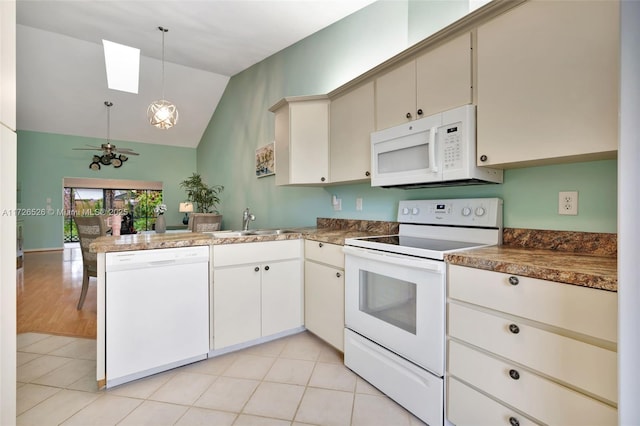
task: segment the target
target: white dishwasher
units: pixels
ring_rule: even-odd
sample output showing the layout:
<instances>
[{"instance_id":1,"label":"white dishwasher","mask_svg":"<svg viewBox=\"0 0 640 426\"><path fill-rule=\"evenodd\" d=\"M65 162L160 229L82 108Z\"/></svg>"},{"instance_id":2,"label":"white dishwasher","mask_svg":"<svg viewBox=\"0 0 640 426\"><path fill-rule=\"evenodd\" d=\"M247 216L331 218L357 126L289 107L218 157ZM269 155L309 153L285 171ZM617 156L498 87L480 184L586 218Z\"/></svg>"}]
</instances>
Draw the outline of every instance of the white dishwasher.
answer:
<instances>
[{"instance_id":1,"label":"white dishwasher","mask_svg":"<svg viewBox=\"0 0 640 426\"><path fill-rule=\"evenodd\" d=\"M106 386L110 387L206 358L209 350L209 246L189 247L117 252L106 254L105 330L106 334Z\"/></svg>"}]
</instances>

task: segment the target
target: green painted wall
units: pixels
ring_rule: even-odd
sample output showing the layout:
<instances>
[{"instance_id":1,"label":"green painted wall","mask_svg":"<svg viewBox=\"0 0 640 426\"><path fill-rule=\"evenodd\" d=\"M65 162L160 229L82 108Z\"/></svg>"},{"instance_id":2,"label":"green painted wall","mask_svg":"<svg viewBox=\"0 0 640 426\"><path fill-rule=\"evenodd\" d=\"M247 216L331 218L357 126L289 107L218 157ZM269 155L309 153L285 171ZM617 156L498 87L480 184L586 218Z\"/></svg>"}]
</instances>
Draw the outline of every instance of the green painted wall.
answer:
<instances>
[{"instance_id":1,"label":"green painted wall","mask_svg":"<svg viewBox=\"0 0 640 426\"><path fill-rule=\"evenodd\" d=\"M105 140L91 138L26 131L18 131L18 182L21 189L18 207L22 209L45 209L47 197L52 199L51 207L55 211L63 208L63 199L62 178L67 177L163 181L164 202L168 205L167 219L168 225L181 224L182 216L178 211L178 204L184 200L184 192L179 186L179 182L192 174L196 169L196 150L191 148L182 148L121 141L114 141L115 145L134 149L140 156L132 156L118 169L104 165L100 171L93 171L88 168L91 161L92 151L76 151L71 148L82 147L88 144L98 146ZM24 224L24 246L26 250L58 248L63 247L63 217L56 214L42 216L23 216Z\"/></svg>"},{"instance_id":2,"label":"green painted wall","mask_svg":"<svg viewBox=\"0 0 640 426\"><path fill-rule=\"evenodd\" d=\"M251 227L313 226L317 217L329 217L395 220L398 200L417 199L497 196L504 199L504 224L509 227L600 232L617 232L616 211L617 166L615 160L505 170L505 184L409 190L371 188L368 184L334 186L322 188L275 187L274 177L255 178L253 166L255 149L272 141L274 137L274 119L268 108L283 97L290 96L327 93L414 43L460 16L464 11L459 2L435 2L436 8L428 7L431 2L413 1L378 2L243 71L232 78L198 148L197 169L213 183L223 184L226 189L222 197L225 229L240 229L242 209L249 206L258 219ZM579 190L579 216L557 215L558 191ZM335 213L330 202L332 193L342 198L343 210ZM364 203L364 211L355 211L355 200L362 196Z\"/></svg>"}]
</instances>

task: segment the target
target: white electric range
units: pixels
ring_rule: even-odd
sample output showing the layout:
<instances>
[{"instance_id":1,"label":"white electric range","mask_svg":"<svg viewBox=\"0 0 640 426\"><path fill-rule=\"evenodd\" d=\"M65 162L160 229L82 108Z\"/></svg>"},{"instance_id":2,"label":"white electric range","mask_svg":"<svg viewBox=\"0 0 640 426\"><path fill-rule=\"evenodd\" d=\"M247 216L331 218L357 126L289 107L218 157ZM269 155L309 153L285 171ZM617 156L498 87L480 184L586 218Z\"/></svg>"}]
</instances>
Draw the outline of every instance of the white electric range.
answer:
<instances>
[{"instance_id":1,"label":"white electric range","mask_svg":"<svg viewBox=\"0 0 640 426\"><path fill-rule=\"evenodd\" d=\"M500 244L502 235L502 200L494 198L422 200L400 201L398 209L399 235L353 238L345 240L345 365L430 425L444 425L445 318L446 276L445 254L457 251Z\"/></svg>"}]
</instances>

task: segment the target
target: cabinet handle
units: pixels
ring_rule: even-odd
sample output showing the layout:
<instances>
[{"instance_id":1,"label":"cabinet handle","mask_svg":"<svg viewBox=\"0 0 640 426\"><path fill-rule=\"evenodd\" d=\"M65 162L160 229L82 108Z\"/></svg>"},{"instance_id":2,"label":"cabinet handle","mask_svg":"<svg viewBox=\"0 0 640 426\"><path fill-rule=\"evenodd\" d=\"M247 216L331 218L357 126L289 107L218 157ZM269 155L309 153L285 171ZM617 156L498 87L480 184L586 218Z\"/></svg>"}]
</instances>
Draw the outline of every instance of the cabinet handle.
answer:
<instances>
[{"instance_id":1,"label":"cabinet handle","mask_svg":"<svg viewBox=\"0 0 640 426\"><path fill-rule=\"evenodd\" d=\"M519 280L518 277L514 276L510 276L509 279L508 278L510 284L515 286L519 284Z\"/></svg>"},{"instance_id":2,"label":"cabinet handle","mask_svg":"<svg viewBox=\"0 0 640 426\"><path fill-rule=\"evenodd\" d=\"M368 171L366 171L365 174L365 176L369 177L370 176L370 172Z\"/></svg>"},{"instance_id":3,"label":"cabinet handle","mask_svg":"<svg viewBox=\"0 0 640 426\"><path fill-rule=\"evenodd\" d=\"M407 112L406 114L406 118L408 119L412 118L412 116L410 112Z\"/></svg>"},{"instance_id":4,"label":"cabinet handle","mask_svg":"<svg viewBox=\"0 0 640 426\"><path fill-rule=\"evenodd\" d=\"M518 371L514 369L510 369L512 370L509 370L509 374L512 379L517 380L520 378L520 375Z\"/></svg>"},{"instance_id":5,"label":"cabinet handle","mask_svg":"<svg viewBox=\"0 0 640 426\"><path fill-rule=\"evenodd\" d=\"M417 112L417 113L420 117L423 113L423 110L422 109L418 109Z\"/></svg>"},{"instance_id":6,"label":"cabinet handle","mask_svg":"<svg viewBox=\"0 0 640 426\"><path fill-rule=\"evenodd\" d=\"M321 177L320 181L321 179L321 182L325 182L326 178L325 177Z\"/></svg>"},{"instance_id":7,"label":"cabinet handle","mask_svg":"<svg viewBox=\"0 0 640 426\"><path fill-rule=\"evenodd\" d=\"M336 275L337 278L340 278L342 276L340 272L337 272Z\"/></svg>"},{"instance_id":8,"label":"cabinet handle","mask_svg":"<svg viewBox=\"0 0 640 426\"><path fill-rule=\"evenodd\" d=\"M323 247L323 243L321 241L319 244L320 249L321 248Z\"/></svg>"},{"instance_id":9,"label":"cabinet handle","mask_svg":"<svg viewBox=\"0 0 640 426\"><path fill-rule=\"evenodd\" d=\"M514 334L518 334L520 331L519 327L515 324L510 324L509 327L510 332L512 332Z\"/></svg>"},{"instance_id":10,"label":"cabinet handle","mask_svg":"<svg viewBox=\"0 0 640 426\"><path fill-rule=\"evenodd\" d=\"M269 271L270 267L269 266L265 266L264 269L265 271Z\"/></svg>"},{"instance_id":11,"label":"cabinet handle","mask_svg":"<svg viewBox=\"0 0 640 426\"><path fill-rule=\"evenodd\" d=\"M488 159L489 158L485 155L481 155L480 158L481 162L486 162Z\"/></svg>"},{"instance_id":12,"label":"cabinet handle","mask_svg":"<svg viewBox=\"0 0 640 426\"><path fill-rule=\"evenodd\" d=\"M512 426L520 426L518 419L512 416L509 419L509 424Z\"/></svg>"},{"instance_id":13,"label":"cabinet handle","mask_svg":"<svg viewBox=\"0 0 640 426\"><path fill-rule=\"evenodd\" d=\"M255 272L257 272L261 269L260 268L256 266L254 269Z\"/></svg>"}]
</instances>

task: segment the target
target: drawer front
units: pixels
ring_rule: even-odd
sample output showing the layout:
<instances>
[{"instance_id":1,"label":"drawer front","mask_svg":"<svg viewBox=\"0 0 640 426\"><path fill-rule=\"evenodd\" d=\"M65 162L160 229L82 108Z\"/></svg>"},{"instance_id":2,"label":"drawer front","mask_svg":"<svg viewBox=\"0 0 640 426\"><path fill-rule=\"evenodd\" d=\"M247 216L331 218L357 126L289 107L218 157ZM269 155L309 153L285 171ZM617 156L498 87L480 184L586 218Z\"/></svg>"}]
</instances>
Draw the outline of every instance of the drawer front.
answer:
<instances>
[{"instance_id":1,"label":"drawer front","mask_svg":"<svg viewBox=\"0 0 640 426\"><path fill-rule=\"evenodd\" d=\"M577 286L483 270L455 265L449 265L449 276L448 297L486 307L503 312L530 319L612 342L617 342L617 293ZM510 277L517 277L517 285L510 284Z\"/></svg>"},{"instance_id":2,"label":"drawer front","mask_svg":"<svg viewBox=\"0 0 640 426\"><path fill-rule=\"evenodd\" d=\"M232 265L250 264L291 259L300 259L302 256L302 245L301 240L284 240L282 241L272 241L248 243L226 244L213 246L213 258L214 268Z\"/></svg>"},{"instance_id":3,"label":"drawer front","mask_svg":"<svg viewBox=\"0 0 640 426\"><path fill-rule=\"evenodd\" d=\"M483 394L453 378L449 377L447 380L447 419L457 426L497 426L501 425L508 426L512 425L527 426L538 425L511 409L499 403Z\"/></svg>"},{"instance_id":4,"label":"drawer front","mask_svg":"<svg viewBox=\"0 0 640 426\"><path fill-rule=\"evenodd\" d=\"M527 325L512 319L503 318L453 303L448 303L448 335L454 337L509 359L613 402L617 403L617 353L612 351Z\"/></svg>"},{"instance_id":5,"label":"drawer front","mask_svg":"<svg viewBox=\"0 0 640 426\"><path fill-rule=\"evenodd\" d=\"M449 374L479 389L511 406L544 423L552 425L597 425L601 426L617 424L617 409L536 375L528 371L482 353L454 341L449 341Z\"/></svg>"},{"instance_id":6,"label":"drawer front","mask_svg":"<svg viewBox=\"0 0 640 426\"><path fill-rule=\"evenodd\" d=\"M337 268L344 269L344 257L343 246L339 245L315 241L309 240L305 240L305 257L307 260L311 260L333 266Z\"/></svg>"}]
</instances>

